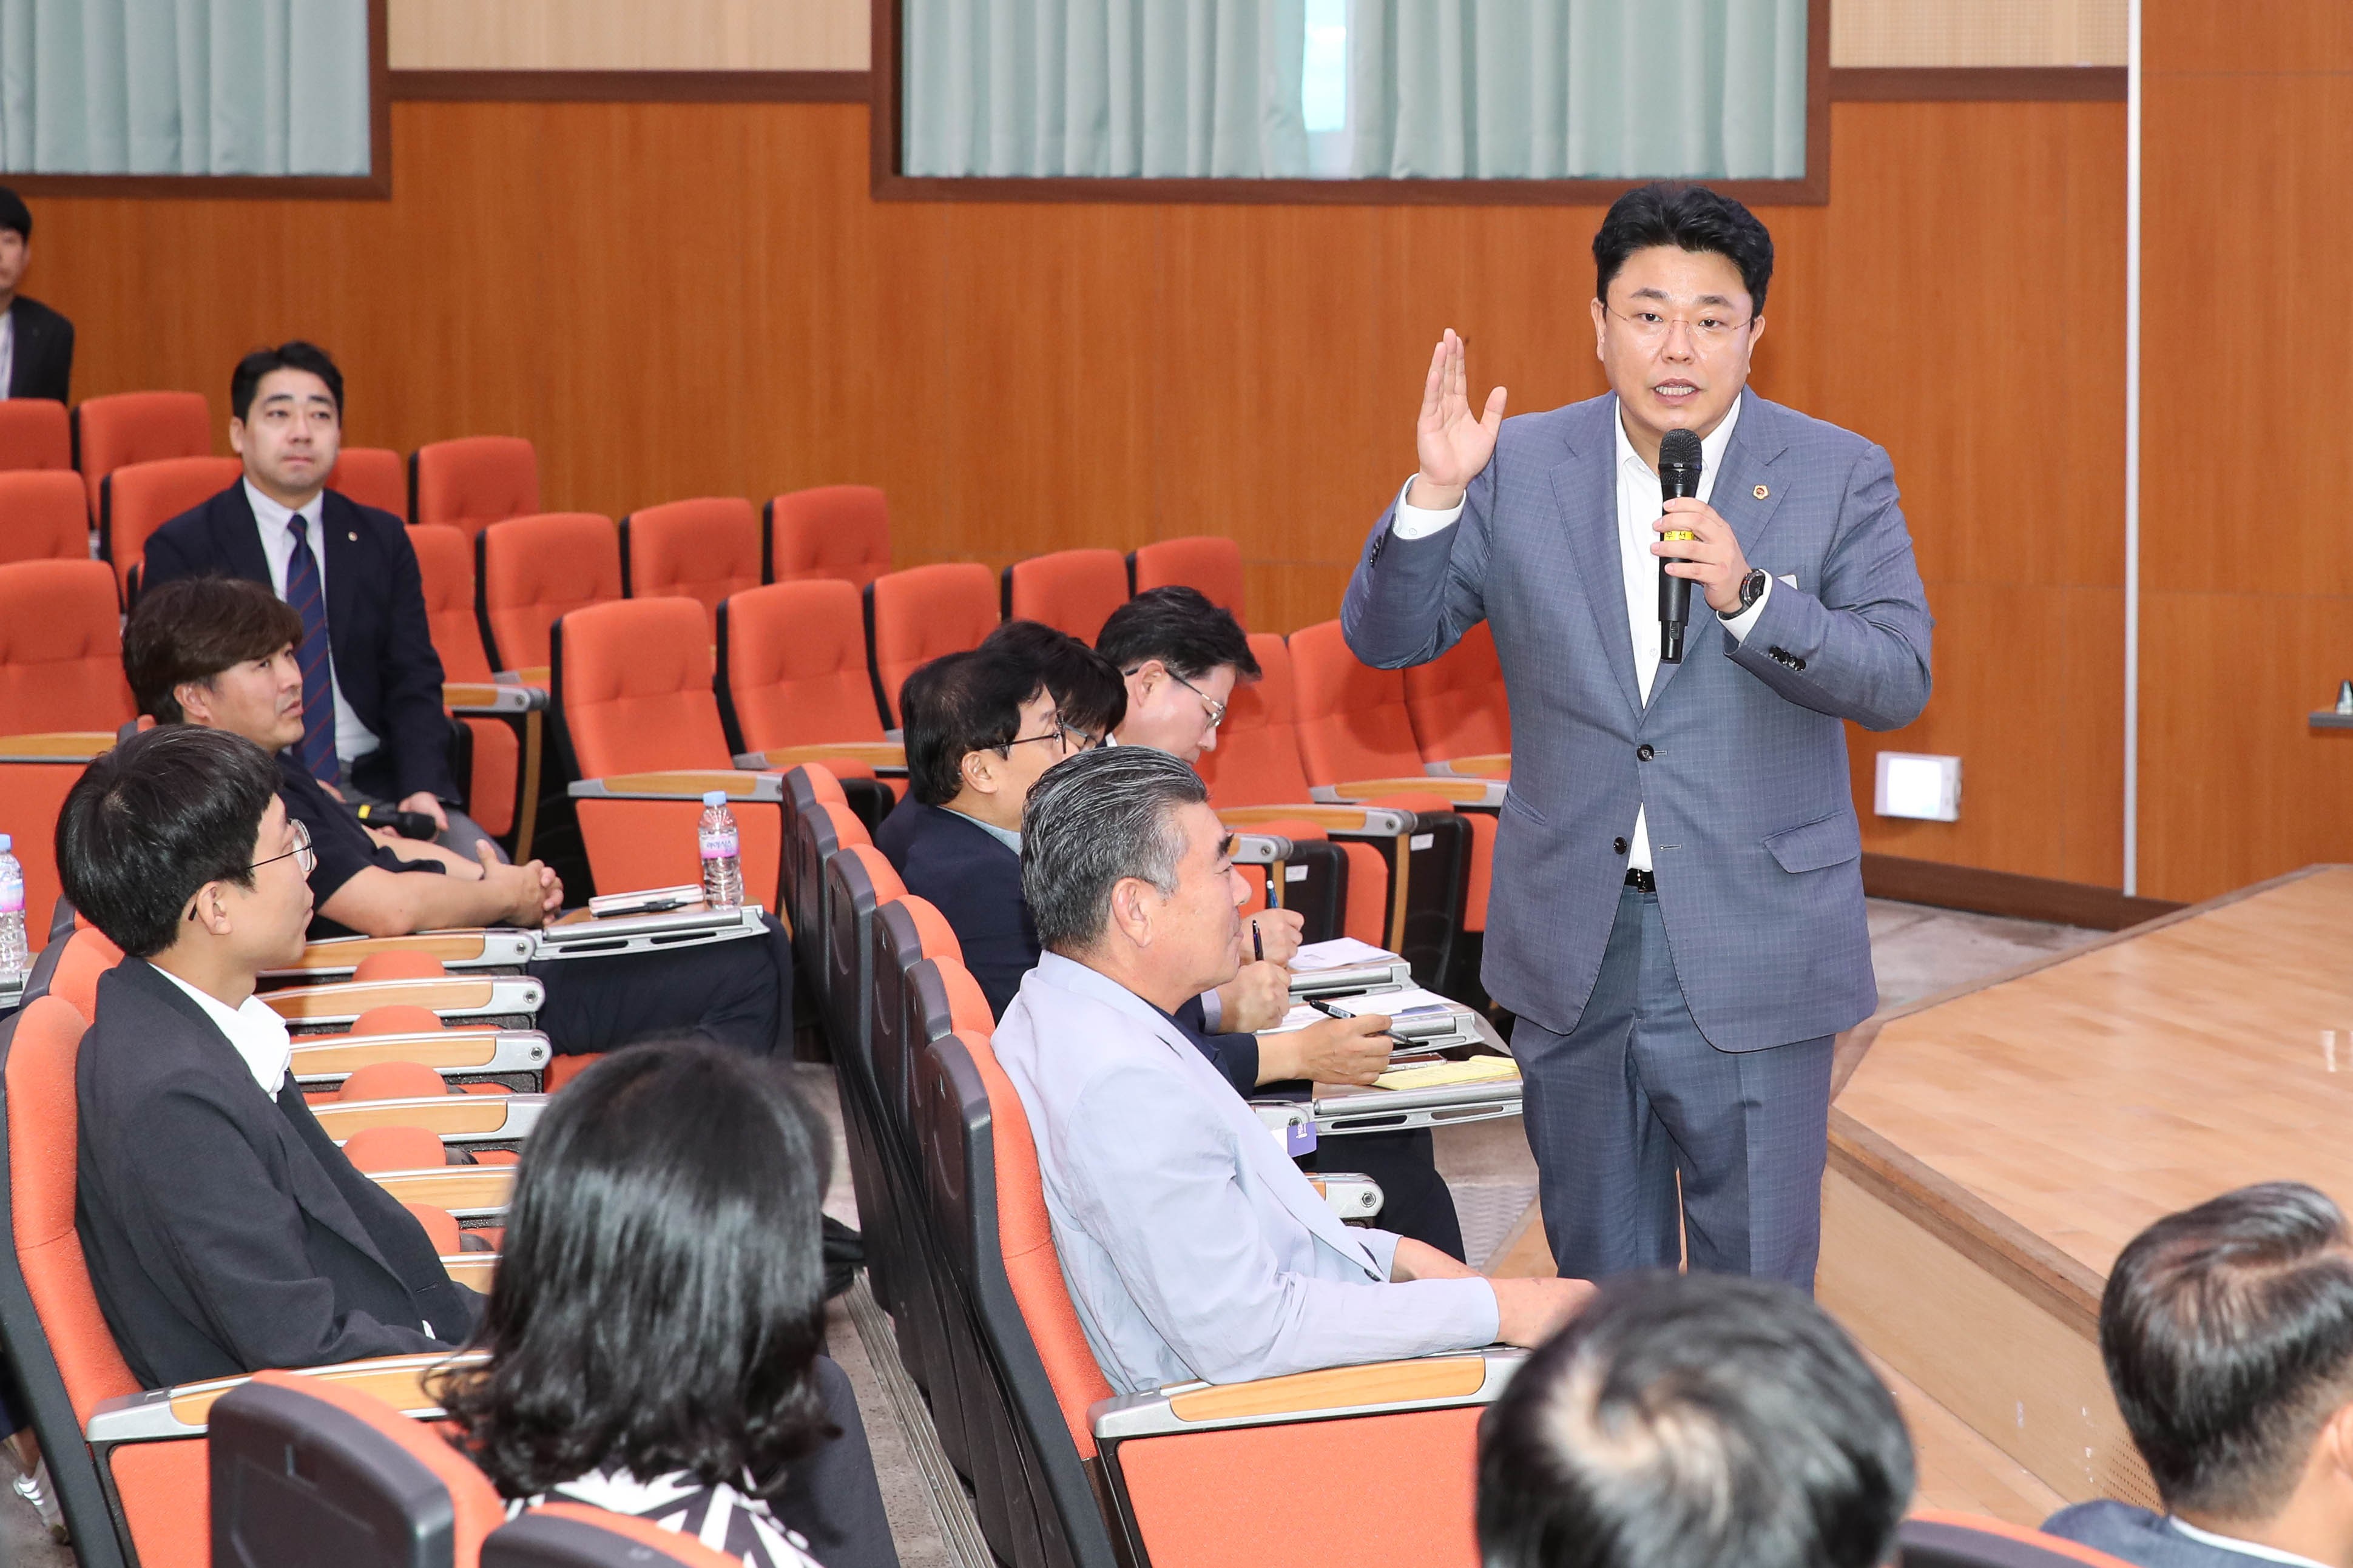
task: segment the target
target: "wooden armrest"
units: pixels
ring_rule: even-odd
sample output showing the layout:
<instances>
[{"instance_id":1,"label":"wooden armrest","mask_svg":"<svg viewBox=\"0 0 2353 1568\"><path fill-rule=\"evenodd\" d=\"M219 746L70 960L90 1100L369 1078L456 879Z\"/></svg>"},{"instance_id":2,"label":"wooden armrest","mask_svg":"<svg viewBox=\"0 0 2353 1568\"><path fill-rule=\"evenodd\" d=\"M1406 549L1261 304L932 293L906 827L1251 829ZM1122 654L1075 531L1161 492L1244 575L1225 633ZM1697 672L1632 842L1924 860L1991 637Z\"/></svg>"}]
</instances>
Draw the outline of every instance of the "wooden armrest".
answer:
<instances>
[{"instance_id":1,"label":"wooden armrest","mask_svg":"<svg viewBox=\"0 0 2353 1568\"><path fill-rule=\"evenodd\" d=\"M1313 1178L1312 1184L1335 1215L1343 1220L1373 1218L1380 1212L1385 1201L1384 1190L1372 1178L1359 1173L1330 1173Z\"/></svg>"},{"instance_id":2,"label":"wooden armrest","mask_svg":"<svg viewBox=\"0 0 2353 1568\"><path fill-rule=\"evenodd\" d=\"M1509 779L1512 761L1511 752L1463 757L1426 764L1426 773L1435 776Z\"/></svg>"},{"instance_id":3,"label":"wooden armrest","mask_svg":"<svg viewBox=\"0 0 2353 1568\"><path fill-rule=\"evenodd\" d=\"M337 938L311 942L294 963L263 972L265 978L306 977L348 973L364 959L385 952L418 952L451 966L522 965L532 956L533 940L528 932L508 930L465 929L422 932L400 936Z\"/></svg>"},{"instance_id":4,"label":"wooden armrest","mask_svg":"<svg viewBox=\"0 0 2353 1568\"><path fill-rule=\"evenodd\" d=\"M1468 778L1453 778L1426 774L1404 778L1354 781L1325 786L1315 786L1316 796L1342 802L1377 799L1385 796L1414 795L1436 795L1456 805L1499 808L1508 785L1499 782Z\"/></svg>"},{"instance_id":5,"label":"wooden armrest","mask_svg":"<svg viewBox=\"0 0 2353 1568\"><path fill-rule=\"evenodd\" d=\"M533 1030L454 1029L410 1034L298 1037L293 1043L289 1070L298 1081L315 1087L338 1083L361 1067L381 1062L411 1061L429 1067L445 1075L541 1072L554 1054L546 1035Z\"/></svg>"},{"instance_id":6,"label":"wooden armrest","mask_svg":"<svg viewBox=\"0 0 2353 1568\"><path fill-rule=\"evenodd\" d=\"M906 764L903 746L893 742L818 743L778 748L739 755L735 760L740 767L781 771L804 763L839 761L858 762L878 770L904 771Z\"/></svg>"},{"instance_id":7,"label":"wooden armrest","mask_svg":"<svg viewBox=\"0 0 2353 1568\"><path fill-rule=\"evenodd\" d=\"M503 685L517 685L544 689L552 688L552 666L526 667L512 671L497 672L497 683Z\"/></svg>"},{"instance_id":8,"label":"wooden armrest","mask_svg":"<svg viewBox=\"0 0 2353 1568\"><path fill-rule=\"evenodd\" d=\"M453 712L480 714L518 714L546 708L549 693L540 686L495 682L444 682L443 705Z\"/></svg>"},{"instance_id":9,"label":"wooden armrest","mask_svg":"<svg viewBox=\"0 0 2353 1568\"><path fill-rule=\"evenodd\" d=\"M547 1104L547 1096L535 1094L501 1095L450 1094L430 1099L413 1098L325 1102L311 1106L312 1114L332 1140L341 1144L361 1131L375 1127L410 1126L423 1128L448 1141L520 1140L528 1136Z\"/></svg>"},{"instance_id":10,"label":"wooden armrest","mask_svg":"<svg viewBox=\"0 0 2353 1568\"><path fill-rule=\"evenodd\" d=\"M1497 1349L1482 1352L1433 1356L1314 1371L1226 1385L1180 1384L1151 1394L1120 1396L1096 1403L1089 1412L1090 1426L1100 1443L1221 1427L1271 1425L1451 1405L1487 1404L1498 1396L1525 1356L1522 1351Z\"/></svg>"},{"instance_id":11,"label":"wooden armrest","mask_svg":"<svg viewBox=\"0 0 2353 1568\"><path fill-rule=\"evenodd\" d=\"M1391 807L1371 807L1335 803L1306 803L1303 804L1218 809L1219 817L1229 827L1240 828L1261 823L1290 821L1306 822L1337 836L1397 837L1413 830L1413 814Z\"/></svg>"},{"instance_id":12,"label":"wooden armrest","mask_svg":"<svg viewBox=\"0 0 2353 1568\"><path fill-rule=\"evenodd\" d=\"M117 741L114 731L25 733L0 737L0 762L86 762L112 749Z\"/></svg>"},{"instance_id":13,"label":"wooden armrest","mask_svg":"<svg viewBox=\"0 0 2353 1568\"><path fill-rule=\"evenodd\" d=\"M492 1286L500 1255L494 1252L442 1256L439 1260L446 1273L452 1281L487 1294Z\"/></svg>"},{"instance_id":14,"label":"wooden armrest","mask_svg":"<svg viewBox=\"0 0 2353 1568\"><path fill-rule=\"evenodd\" d=\"M517 1166L512 1164L458 1166L371 1173L369 1179L398 1201L441 1208L460 1218L502 1214L511 1201Z\"/></svg>"},{"instance_id":15,"label":"wooden armrest","mask_svg":"<svg viewBox=\"0 0 2353 1568\"><path fill-rule=\"evenodd\" d=\"M85 1432L92 1446L203 1437L214 1402L250 1380L241 1375L178 1385L104 1401L93 1411ZM447 1367L480 1364L488 1359L482 1352L456 1352L376 1358L313 1368L288 1369L292 1375L332 1381L364 1392L414 1417L431 1418L442 1414L438 1403L427 1387L432 1373Z\"/></svg>"},{"instance_id":16,"label":"wooden armrest","mask_svg":"<svg viewBox=\"0 0 2353 1568\"><path fill-rule=\"evenodd\" d=\"M573 783L568 789L573 798L699 800L704 793L723 791L733 802L782 802L782 775L774 773L723 770L671 770L616 775Z\"/></svg>"},{"instance_id":17,"label":"wooden armrest","mask_svg":"<svg viewBox=\"0 0 2353 1568\"><path fill-rule=\"evenodd\" d=\"M401 1004L423 1006L441 1016L526 1016L537 1013L545 994L541 982L524 975L460 975L448 977L364 982L341 981L259 994L265 1004L290 1022L329 1022L353 1019L373 1007Z\"/></svg>"}]
</instances>

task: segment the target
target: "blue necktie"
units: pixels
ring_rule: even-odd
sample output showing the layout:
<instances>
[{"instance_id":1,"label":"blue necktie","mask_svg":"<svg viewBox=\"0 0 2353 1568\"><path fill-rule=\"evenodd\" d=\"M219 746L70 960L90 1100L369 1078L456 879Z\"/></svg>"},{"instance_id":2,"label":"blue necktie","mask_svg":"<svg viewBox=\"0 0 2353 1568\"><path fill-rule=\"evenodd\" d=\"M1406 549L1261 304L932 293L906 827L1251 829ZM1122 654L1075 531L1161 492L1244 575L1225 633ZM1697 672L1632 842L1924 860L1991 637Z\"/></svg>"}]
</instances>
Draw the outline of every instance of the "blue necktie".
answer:
<instances>
[{"instance_id":1,"label":"blue necktie","mask_svg":"<svg viewBox=\"0 0 2353 1568\"><path fill-rule=\"evenodd\" d=\"M336 749L329 630L318 564L307 540L307 520L296 513L286 523L293 544L286 573L286 598L301 617L302 632L297 654L303 679L303 733L297 754L311 775L328 784L341 786L341 772Z\"/></svg>"}]
</instances>

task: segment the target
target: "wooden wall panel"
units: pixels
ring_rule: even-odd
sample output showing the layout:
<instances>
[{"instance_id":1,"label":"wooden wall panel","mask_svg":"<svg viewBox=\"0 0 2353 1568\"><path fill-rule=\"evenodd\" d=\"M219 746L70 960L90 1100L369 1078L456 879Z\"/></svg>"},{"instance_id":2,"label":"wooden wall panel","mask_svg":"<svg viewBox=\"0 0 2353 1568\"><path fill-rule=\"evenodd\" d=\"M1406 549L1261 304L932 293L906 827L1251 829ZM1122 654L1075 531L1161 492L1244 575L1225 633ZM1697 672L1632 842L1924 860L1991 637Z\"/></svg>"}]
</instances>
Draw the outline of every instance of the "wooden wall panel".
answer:
<instances>
[{"instance_id":1,"label":"wooden wall panel","mask_svg":"<svg viewBox=\"0 0 2353 1568\"><path fill-rule=\"evenodd\" d=\"M617 512L662 500L856 480L889 489L902 565L1223 531L1244 542L1253 624L1281 631L1330 617L1366 528L1412 467L1410 424L1431 342L1450 324L1467 334L1479 390L1501 381L1523 412L1601 391L1588 319L1594 209L928 204L869 199L865 110L842 104L396 103L390 203L45 201L34 289L80 326L79 393L175 385L205 390L225 422L227 368L245 348L301 333L331 345L350 374L352 440L404 448L457 433L520 433L539 444L546 505ZM1888 446L1940 616L1938 692L1922 723L1893 737L1855 737L1859 776L1877 748L1959 751L1969 773L1961 824L1864 824L1874 850L2114 886L2119 783L2122 105L1873 102L1835 105L1833 203L1764 213L1781 247L1757 388Z\"/></svg>"},{"instance_id":2,"label":"wooden wall panel","mask_svg":"<svg viewBox=\"0 0 2353 1568\"><path fill-rule=\"evenodd\" d=\"M2143 892L2168 899L2201 899L2313 861L2353 859L2353 748L2306 729L2306 713L2328 704L2353 667L2353 534L2343 519L2353 459L2332 401L2305 395L2303 366L2340 364L2353 355L2353 322L2337 308L2353 223L2342 198L2353 161L2343 130L2353 109L2353 9L2316 0L2227 5L2204 0L2152 8L2145 46L2145 266L2141 812Z\"/></svg>"},{"instance_id":3,"label":"wooden wall panel","mask_svg":"<svg viewBox=\"0 0 2353 1568\"><path fill-rule=\"evenodd\" d=\"M2127 62L2127 0L1837 0L1832 10L1831 52L1833 68L1894 68L2120 66Z\"/></svg>"},{"instance_id":4,"label":"wooden wall panel","mask_svg":"<svg viewBox=\"0 0 2353 1568\"><path fill-rule=\"evenodd\" d=\"M657 5L639 0L388 0L388 45L392 69L543 70L546 69L865 70L871 53L870 0L667 0Z\"/></svg>"}]
</instances>

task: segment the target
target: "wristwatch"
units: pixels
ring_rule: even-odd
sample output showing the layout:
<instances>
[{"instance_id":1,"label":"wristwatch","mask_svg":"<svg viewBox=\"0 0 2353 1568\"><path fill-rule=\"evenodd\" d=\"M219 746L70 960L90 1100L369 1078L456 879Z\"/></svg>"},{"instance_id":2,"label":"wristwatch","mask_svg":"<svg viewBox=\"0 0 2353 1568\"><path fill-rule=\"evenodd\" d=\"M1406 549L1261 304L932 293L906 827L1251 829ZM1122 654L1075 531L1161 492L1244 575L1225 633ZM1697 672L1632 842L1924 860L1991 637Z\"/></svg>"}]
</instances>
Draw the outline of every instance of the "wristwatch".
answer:
<instances>
[{"instance_id":1,"label":"wristwatch","mask_svg":"<svg viewBox=\"0 0 2353 1568\"><path fill-rule=\"evenodd\" d=\"M1765 595L1767 574L1762 568L1753 568L1741 579L1738 607L1729 612L1719 612L1720 618L1728 621L1747 611Z\"/></svg>"}]
</instances>

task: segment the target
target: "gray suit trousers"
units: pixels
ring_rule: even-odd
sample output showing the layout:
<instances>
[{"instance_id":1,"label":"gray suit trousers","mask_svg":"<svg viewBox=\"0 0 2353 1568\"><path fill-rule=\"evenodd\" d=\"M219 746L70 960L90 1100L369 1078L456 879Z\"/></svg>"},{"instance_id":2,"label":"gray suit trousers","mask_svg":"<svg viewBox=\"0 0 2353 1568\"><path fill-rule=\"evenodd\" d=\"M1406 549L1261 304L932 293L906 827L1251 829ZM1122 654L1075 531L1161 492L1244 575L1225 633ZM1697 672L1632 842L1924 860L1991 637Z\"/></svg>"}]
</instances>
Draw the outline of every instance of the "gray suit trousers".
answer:
<instances>
[{"instance_id":1,"label":"gray suit trousers","mask_svg":"<svg viewBox=\"0 0 2353 1568\"><path fill-rule=\"evenodd\" d=\"M1691 1269L1777 1279L1811 1291L1819 1250L1833 1036L1746 1052L1718 1051L1699 1032L1683 993L1656 896L1628 887L1620 898L1591 996L1569 1035L1556 1034L1522 1016L1511 1040L1525 1080L1525 1126L1539 1168L1542 1211L1552 1252L1562 1276L1598 1279L1644 1268L1674 1268L1687 1247Z\"/></svg>"}]
</instances>

